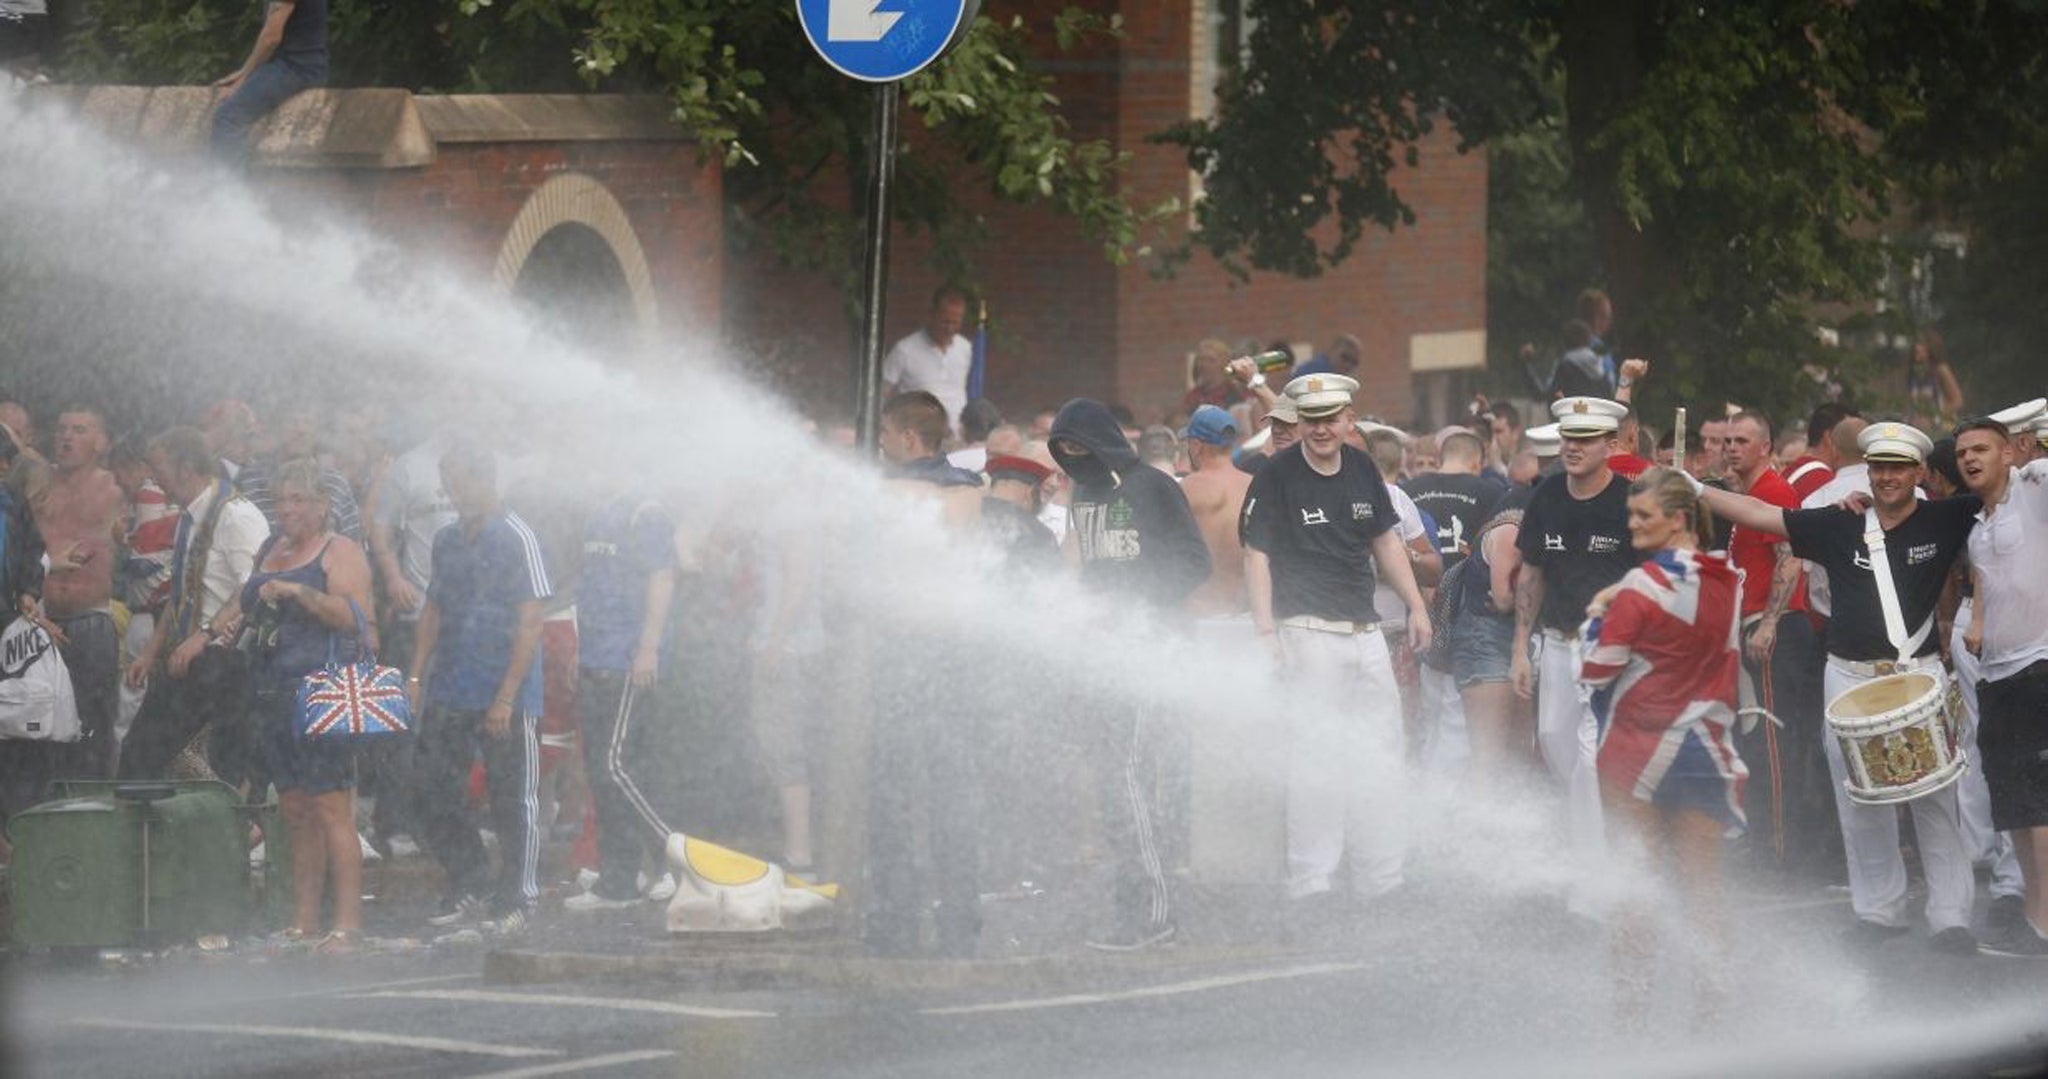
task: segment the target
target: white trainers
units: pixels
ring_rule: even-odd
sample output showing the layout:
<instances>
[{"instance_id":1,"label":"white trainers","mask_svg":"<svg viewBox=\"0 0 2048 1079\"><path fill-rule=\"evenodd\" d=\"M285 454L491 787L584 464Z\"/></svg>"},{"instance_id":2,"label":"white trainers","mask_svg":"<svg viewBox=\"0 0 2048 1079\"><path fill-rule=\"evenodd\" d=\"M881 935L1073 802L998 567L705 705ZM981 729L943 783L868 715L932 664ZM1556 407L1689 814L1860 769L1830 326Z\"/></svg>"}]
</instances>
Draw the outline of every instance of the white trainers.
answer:
<instances>
[{"instance_id":1,"label":"white trainers","mask_svg":"<svg viewBox=\"0 0 2048 1079\"><path fill-rule=\"evenodd\" d=\"M594 889L601 876L598 870L587 868L582 868L577 870L575 878L575 884L579 891L588 892Z\"/></svg>"},{"instance_id":2,"label":"white trainers","mask_svg":"<svg viewBox=\"0 0 2048 1079\"><path fill-rule=\"evenodd\" d=\"M643 891L646 899L656 902L669 902L677 892L677 884L675 876L672 872L666 872Z\"/></svg>"},{"instance_id":3,"label":"white trainers","mask_svg":"<svg viewBox=\"0 0 2048 1079\"><path fill-rule=\"evenodd\" d=\"M420 848L415 840L407 834L400 833L391 836L388 844L393 858L405 858L417 856L421 853Z\"/></svg>"},{"instance_id":4,"label":"white trainers","mask_svg":"<svg viewBox=\"0 0 2048 1079\"><path fill-rule=\"evenodd\" d=\"M585 891L566 899L563 904L564 910L572 912L600 912L634 907L638 905L639 899L612 899L604 897L593 891Z\"/></svg>"}]
</instances>

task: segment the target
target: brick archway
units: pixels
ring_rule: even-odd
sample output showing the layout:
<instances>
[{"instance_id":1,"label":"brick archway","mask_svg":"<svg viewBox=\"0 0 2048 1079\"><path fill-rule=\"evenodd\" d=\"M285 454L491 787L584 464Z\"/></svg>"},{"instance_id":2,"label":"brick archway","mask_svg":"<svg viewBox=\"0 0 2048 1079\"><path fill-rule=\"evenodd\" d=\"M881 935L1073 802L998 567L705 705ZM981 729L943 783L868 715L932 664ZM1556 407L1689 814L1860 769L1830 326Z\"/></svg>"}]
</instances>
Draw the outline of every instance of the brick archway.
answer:
<instances>
[{"instance_id":1,"label":"brick archway","mask_svg":"<svg viewBox=\"0 0 2048 1079\"><path fill-rule=\"evenodd\" d=\"M493 277L500 288L511 292L539 241L557 226L574 223L589 228L605 241L623 272L635 318L643 334L652 338L658 323L658 308L646 256L623 206L600 181L581 173L567 173L551 178L533 191L510 226L497 259Z\"/></svg>"}]
</instances>

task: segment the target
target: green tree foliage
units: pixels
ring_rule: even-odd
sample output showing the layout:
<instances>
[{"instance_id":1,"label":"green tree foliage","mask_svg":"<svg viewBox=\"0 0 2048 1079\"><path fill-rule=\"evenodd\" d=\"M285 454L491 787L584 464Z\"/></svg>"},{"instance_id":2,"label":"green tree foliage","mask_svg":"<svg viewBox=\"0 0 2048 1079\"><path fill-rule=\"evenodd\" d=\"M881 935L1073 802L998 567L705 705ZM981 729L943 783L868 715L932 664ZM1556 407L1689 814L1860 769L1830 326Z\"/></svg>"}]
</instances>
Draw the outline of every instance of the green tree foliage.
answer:
<instances>
[{"instance_id":1,"label":"green tree foliage","mask_svg":"<svg viewBox=\"0 0 2048 1079\"><path fill-rule=\"evenodd\" d=\"M1537 122L1524 129L1488 141L1487 327L1493 388L1510 396L1534 393L1556 358L1559 331L1580 290L1597 278L1598 259L1585 206L1574 184L1570 148L1561 122ZM1549 113L1562 117L1563 82L1554 78L1544 85L1545 95L1555 103Z\"/></svg>"},{"instance_id":2,"label":"green tree foliage","mask_svg":"<svg viewBox=\"0 0 2048 1079\"><path fill-rule=\"evenodd\" d=\"M1553 3L1546 0L1412 0L1392 6L1360 0L1246 0L1257 30L1216 116L1170 133L1210 179L1193 241L1235 266L1313 273L1346 257L1363 226L1396 227L1412 216L1399 187L1416 138L1448 123L1463 146L1498 141L1511 167L1533 164L1515 141L1562 129L1604 282L1617 300L1623 349L1659 360L1649 405L1724 397L1788 410L1801 404L1800 364L1825 359L1811 330L1815 304L1867 297L1884 269L1880 242L1897 187L1940 159L1970 158L1998 144L1998 105L2029 77L2047 37L2035 4L1917 0L1729 0L1722 2ZM1540 92L1548 79L1564 80L1563 102Z\"/></svg>"},{"instance_id":3,"label":"green tree foliage","mask_svg":"<svg viewBox=\"0 0 2048 1079\"><path fill-rule=\"evenodd\" d=\"M675 119L727 164L729 237L738 245L761 245L789 263L836 273L853 295L860 200L872 90L833 71L811 53L789 2L702 0L330 0L334 85L393 85L439 92L661 91L673 102ZM997 198L1046 203L1075 218L1115 261L1141 255L1144 226L1172 206L1139 212L1117 194L1124 159L1107 140L1076 139L1047 78L1031 65L1042 33L1061 50L1120 30L1119 20L1072 8L1035 27L1019 19L978 18L952 55L904 83L905 126L913 152L899 156L895 220L930 237L933 262L945 276L971 282L983 224L961 201L963 168ZM261 5L223 0L100 0L89 7L67 49L65 73L79 80L191 84L216 78L238 64L254 34Z\"/></svg>"}]
</instances>

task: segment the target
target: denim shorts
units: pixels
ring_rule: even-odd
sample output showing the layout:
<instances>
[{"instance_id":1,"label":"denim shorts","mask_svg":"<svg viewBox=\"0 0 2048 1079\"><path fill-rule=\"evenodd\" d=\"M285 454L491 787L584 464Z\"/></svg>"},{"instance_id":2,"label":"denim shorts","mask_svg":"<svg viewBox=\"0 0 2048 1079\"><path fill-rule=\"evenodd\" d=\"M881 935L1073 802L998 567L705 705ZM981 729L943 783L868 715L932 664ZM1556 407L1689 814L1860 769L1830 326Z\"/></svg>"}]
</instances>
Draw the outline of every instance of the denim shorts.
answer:
<instances>
[{"instance_id":1,"label":"denim shorts","mask_svg":"<svg viewBox=\"0 0 2048 1079\"><path fill-rule=\"evenodd\" d=\"M1452 673L1457 687L1461 689L1478 684L1509 681L1515 620L1513 616L1490 615L1467 610L1459 612L1452 626Z\"/></svg>"}]
</instances>

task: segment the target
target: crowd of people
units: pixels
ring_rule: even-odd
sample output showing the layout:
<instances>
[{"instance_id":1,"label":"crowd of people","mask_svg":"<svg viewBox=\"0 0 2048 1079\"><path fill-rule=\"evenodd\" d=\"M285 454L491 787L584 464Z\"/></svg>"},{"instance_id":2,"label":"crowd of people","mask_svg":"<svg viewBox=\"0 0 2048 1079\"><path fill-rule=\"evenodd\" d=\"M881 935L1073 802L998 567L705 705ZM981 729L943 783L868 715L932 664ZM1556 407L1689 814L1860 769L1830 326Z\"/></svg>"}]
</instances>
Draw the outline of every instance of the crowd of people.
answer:
<instances>
[{"instance_id":1,"label":"crowd of people","mask_svg":"<svg viewBox=\"0 0 2048 1079\"><path fill-rule=\"evenodd\" d=\"M1288 730L1287 893L1303 908L1372 901L1402 886L1401 775L1390 759L1495 790L1534 777L1554 791L1575 877L1570 910L1615 925L1624 968L1645 976L1649 915L1602 893L1600 871L1625 851L1676 867L1692 927L1726 944L1720 885L1724 852L1748 871L1849 890L1849 941L1876 945L1908 933L1908 859L1927 881L1928 945L1949 954L2048 955L2040 838L2048 813L2040 687L2048 672L2048 612L2022 571L2044 540L2034 494L2048 477L2041 401L1971 418L1935 331L1915 338L1898 411L1870 415L1828 399L1795 427L1731 404L1695 410L1697 430L1649 430L1629 405L1651 365L1612 355L1612 302L1589 290L1539 401L1551 422L1525 428L1522 406L1476 401L1470 422L1414 433L1379 422L1356 400L1359 347L1349 336L1281 376L1215 339L1197 346L1177 427L1144 428L1092 401L1071 404L1042 429L1059 470L1040 489L1084 578L1195 620L1246 619L1302 697L1349 702L1342 724ZM1895 789L1874 789L1864 757L1899 749L1898 739L1843 737L1828 718L1857 687L1915 672L1931 675L1926 736L1969 760ZM1134 877L1154 876L1103 946L1142 947L1174 936L1171 906L1144 838L1157 809L1134 797L1125 859ZM1135 734L1127 764L1134 774L1156 766ZM1988 879L1988 915L1974 925L1979 872ZM1146 478L1147 469L1178 479L1178 496ZM1701 992L1720 992L1706 962Z\"/></svg>"},{"instance_id":2,"label":"crowd of people","mask_svg":"<svg viewBox=\"0 0 2048 1079\"><path fill-rule=\"evenodd\" d=\"M1910 925L1899 816L1909 813L1933 948L2048 956L2048 765L2048 603L2033 582L2048 516L2041 402L1936 430L1827 403L1785 437L1758 411L1703 409L1696 439L1646 428L1629 404L1651 365L1604 355L1597 331L1576 336L1547 403L1476 402L1469 422L1409 432L1366 415L1352 337L1289 371L1210 340L1196 348L1179 423L1142 428L1120 407L1081 398L1016 425L961 387L963 294L942 289L924 327L896 347L878 437L885 488L998 551L1005 575L1060 575L1170 626L1237 628L1295 694L1327 703L1274 731L1285 743L1285 897L1306 924L1368 910L1405 885L1409 783L1534 790L1554 803L1577 915L1612 923L1623 971L1646 978L1657 950L1650 912L1600 886L1621 855L1671 865L1710 954L1724 937L1723 854L1757 871L1849 886L1852 940L1881 945ZM648 728L670 723L677 625L706 615L676 602L683 578L714 572L721 550L656 490L627 481L588 491L574 509L522 497L519 460L453 432L400 442L358 415L217 401L198 424L114 439L99 408L64 406L47 435L20 400L0 400L8 613L45 631L67 668L82 726L78 741L0 740L0 813L30 809L62 778L216 777L259 801L274 787L287 828L296 907L287 935L342 954L361 947L363 857L420 848L446 871L446 895L430 923L517 932L540 906L544 807L588 787L570 913L618 909L672 894L673 779L638 766ZM877 663L866 938L881 953L974 955L980 930L975 761L989 746L959 725L894 721L971 710L957 679L916 664ZM781 829L773 859L795 875L817 867L819 662L838 634L826 579L839 572L829 541L799 530L755 542L718 603L746 626L748 740ZM1186 815L1165 777L1186 775L1154 705L1085 687L1069 705L1097 729L1095 828L1116 866L1112 917L1088 943L1110 951L1172 941ZM1830 708L1858 686L1917 671L1956 685L1961 703L1929 729L1971 760L1952 783L1874 794L1865 750L1829 729ZM416 733L356 748L297 736L296 688L325 664L375 655L404 670ZM944 634L909 625L890 647L943 661ZM1989 869L1989 924L1972 925L1978 867ZM1957 407L1936 379L1928 407ZM1721 992L1706 961L1700 992Z\"/></svg>"}]
</instances>

